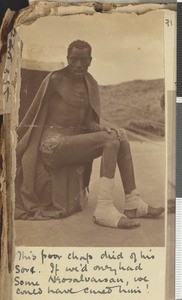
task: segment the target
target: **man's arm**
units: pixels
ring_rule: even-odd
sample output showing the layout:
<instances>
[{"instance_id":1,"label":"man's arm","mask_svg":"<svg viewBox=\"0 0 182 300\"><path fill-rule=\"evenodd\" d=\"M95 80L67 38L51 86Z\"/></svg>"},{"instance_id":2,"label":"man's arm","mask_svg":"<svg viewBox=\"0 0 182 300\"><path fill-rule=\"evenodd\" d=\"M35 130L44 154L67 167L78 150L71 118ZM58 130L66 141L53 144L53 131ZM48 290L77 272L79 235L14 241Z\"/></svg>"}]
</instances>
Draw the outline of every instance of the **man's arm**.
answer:
<instances>
[{"instance_id":1,"label":"man's arm","mask_svg":"<svg viewBox=\"0 0 182 300\"><path fill-rule=\"evenodd\" d=\"M106 131L107 133L116 135L119 140L127 140L127 134L125 130L120 128L116 125L106 121L105 120L101 120L101 124L98 124L94 119L94 113L92 109L90 107L90 109L87 116L86 125L86 130L89 130L89 132L93 132Z\"/></svg>"},{"instance_id":2,"label":"man's arm","mask_svg":"<svg viewBox=\"0 0 182 300\"><path fill-rule=\"evenodd\" d=\"M90 108L88 113L87 116L86 123L85 121L86 129L92 132L104 131L111 132L111 128L102 125L97 123L94 118L94 113L92 109L93 108Z\"/></svg>"}]
</instances>

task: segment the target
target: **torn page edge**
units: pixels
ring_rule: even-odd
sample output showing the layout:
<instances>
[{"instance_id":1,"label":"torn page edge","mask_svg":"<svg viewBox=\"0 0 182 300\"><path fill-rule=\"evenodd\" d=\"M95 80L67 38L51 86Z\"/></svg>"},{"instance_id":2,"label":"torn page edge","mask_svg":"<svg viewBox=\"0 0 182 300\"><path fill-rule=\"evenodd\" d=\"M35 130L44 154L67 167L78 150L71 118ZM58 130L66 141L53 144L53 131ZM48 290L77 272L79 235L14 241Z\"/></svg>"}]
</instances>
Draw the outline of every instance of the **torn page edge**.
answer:
<instances>
[{"instance_id":1,"label":"torn page edge","mask_svg":"<svg viewBox=\"0 0 182 300\"><path fill-rule=\"evenodd\" d=\"M21 24L30 25L34 22L41 17L52 16L63 16L75 14L85 14L92 15L97 12L111 13L115 12L122 13L135 13L139 15L146 13L150 11L161 9L167 9L176 10L176 4L143 4L133 5L125 3L126 4L111 4L105 3L101 4L101 3L96 6L94 3L76 3L72 4L68 3L48 2L40 1L42 2L34 2L30 7L26 9L21 11L15 22L15 26L19 26ZM99 5L101 6L99 10Z\"/></svg>"},{"instance_id":2,"label":"torn page edge","mask_svg":"<svg viewBox=\"0 0 182 300\"><path fill-rule=\"evenodd\" d=\"M4 75L3 81L4 80L9 80L10 79L12 83L12 95L10 98L9 102L4 104L3 109L3 113L5 114L9 113L14 110L13 109L15 104L15 100L17 96L18 90L19 90L20 80L17 82L18 78L20 78L18 75L18 70L20 69L15 66L20 66L21 58L20 60L20 55L16 54L18 55L13 56L15 57L12 75L8 77L8 73ZM52 7L51 9L51 13L47 15L43 11L41 16L40 14L35 14L34 21L33 20L29 15L29 19L24 19L23 24L29 25L27 24L35 21L39 18L45 16L53 16L51 15L58 16L64 16L63 12L69 8L64 7L60 7L60 13L58 8L57 14L55 14L55 7L52 11ZM68 13L66 15L74 14L78 14L80 10L82 14L88 14L89 12L93 12L89 14L93 14L95 14L95 9L86 7L86 12L84 6L82 7L76 6L77 9L75 13L75 6L72 6ZM20 49L17 51L21 51L21 43L19 39L18 41L18 35L15 35L14 40L14 45L16 44L15 50L16 49ZM10 127L12 121L9 118L9 116L5 116L7 117L7 127L5 124L5 130L10 130L11 126ZM17 18L17 21L15 25L16 26L21 23L21 14L25 14L24 13L23 11L19 16L19 22ZM6 150L4 146L4 152L7 151L8 155L12 156L12 149L10 150ZM6 193L4 189L3 192L3 201L6 201ZM6 232L7 228L3 228L4 232L4 233L3 241L7 241L5 240ZM8 201L13 202L14 200L14 196L11 198L8 197ZM12 37L10 32L8 39L8 44ZM116 9L114 12L121 12L125 13L127 11L120 11ZM161 9L166 8L166 5L161 5ZM7 215L6 211L4 215L5 220ZM9 62L8 63L6 59L6 66L8 66ZM12 209L11 216L13 215L13 211ZM7 145L11 148L12 148L11 145ZM6 250L6 246L5 245L4 251ZM6 297L2 298L5 299L9 299ZM12 143L12 139L10 139L11 144ZM6 176L5 172L3 176ZM8 128L8 123L10 124L9 126ZM9 268L11 269L11 265ZM2 278L5 278L5 274L4 277Z\"/></svg>"},{"instance_id":3,"label":"torn page edge","mask_svg":"<svg viewBox=\"0 0 182 300\"><path fill-rule=\"evenodd\" d=\"M6 58L3 75L3 93L2 102L4 118L3 123L2 146L3 170L1 175L2 193L2 215L3 221L1 242L2 244L1 249L2 253L0 278L1 290L0 299L11 299L13 260L14 262L14 204L15 200L14 183L16 167L16 157L15 153L16 137L15 127L18 122L18 109L20 89L21 80L21 76L20 72L21 68L21 55L22 45L18 33L18 27L9 33L8 38Z\"/></svg>"}]
</instances>

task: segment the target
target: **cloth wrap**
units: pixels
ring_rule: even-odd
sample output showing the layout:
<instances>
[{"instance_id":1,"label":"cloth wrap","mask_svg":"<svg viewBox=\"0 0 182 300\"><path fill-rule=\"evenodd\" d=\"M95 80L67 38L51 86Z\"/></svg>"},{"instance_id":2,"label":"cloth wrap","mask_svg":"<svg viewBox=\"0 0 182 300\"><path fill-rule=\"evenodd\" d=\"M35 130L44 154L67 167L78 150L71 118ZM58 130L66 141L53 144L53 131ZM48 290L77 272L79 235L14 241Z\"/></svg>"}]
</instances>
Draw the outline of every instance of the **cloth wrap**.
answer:
<instances>
[{"instance_id":1,"label":"cloth wrap","mask_svg":"<svg viewBox=\"0 0 182 300\"><path fill-rule=\"evenodd\" d=\"M51 90L51 86L52 74L57 72L60 78L60 79L64 78L68 71L68 67L64 68L64 69L52 72L44 79L27 113L17 130L18 138L18 142L16 150L17 160L17 168L15 182L15 193L16 197L15 206L15 218L28 219L34 219L57 218L64 217L74 212L74 209L68 211L60 210L55 207L51 208L53 199L48 199L47 195L51 193L51 195L55 194L53 190L55 185L59 188L60 181L65 179L65 176L60 176L60 170L55 170L55 172L47 170L40 158L39 149L40 143L48 112L48 102L50 97L54 97L54 90ZM94 78L88 73L86 73L85 78L88 91L89 103L94 112L94 118L96 123L100 123L100 102L98 85ZM90 179L92 165L92 161L84 165L83 177L83 185L81 191L88 187ZM41 170L40 182L35 182L35 177L36 179L38 169ZM47 183L41 191L41 180L47 178ZM78 170L78 178L82 172L79 170L83 170L83 165ZM67 168L66 172L70 173L72 171ZM60 80L60 84L65 80ZM71 192L71 187L67 187ZM57 204L59 200L57 199Z\"/></svg>"}]
</instances>

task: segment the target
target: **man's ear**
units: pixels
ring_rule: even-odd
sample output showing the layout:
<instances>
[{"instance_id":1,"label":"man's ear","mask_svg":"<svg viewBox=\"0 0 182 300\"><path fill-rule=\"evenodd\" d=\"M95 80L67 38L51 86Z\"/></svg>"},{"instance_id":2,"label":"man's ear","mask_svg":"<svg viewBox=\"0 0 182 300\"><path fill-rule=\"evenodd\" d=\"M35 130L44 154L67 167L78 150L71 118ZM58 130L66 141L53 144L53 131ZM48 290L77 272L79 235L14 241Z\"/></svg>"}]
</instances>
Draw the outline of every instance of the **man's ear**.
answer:
<instances>
[{"instance_id":1,"label":"man's ear","mask_svg":"<svg viewBox=\"0 0 182 300\"><path fill-rule=\"evenodd\" d=\"M92 57L90 55L90 61L89 66L90 66L92 61Z\"/></svg>"}]
</instances>

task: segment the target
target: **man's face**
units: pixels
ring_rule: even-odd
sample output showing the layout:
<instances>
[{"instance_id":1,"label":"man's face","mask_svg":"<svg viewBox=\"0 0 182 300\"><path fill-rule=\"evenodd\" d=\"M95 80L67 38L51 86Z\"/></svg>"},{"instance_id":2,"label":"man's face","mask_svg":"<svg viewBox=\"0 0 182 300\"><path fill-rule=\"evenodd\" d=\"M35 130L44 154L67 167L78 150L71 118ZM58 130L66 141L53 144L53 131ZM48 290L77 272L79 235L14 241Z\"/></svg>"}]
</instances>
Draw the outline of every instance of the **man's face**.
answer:
<instances>
[{"instance_id":1,"label":"man's face","mask_svg":"<svg viewBox=\"0 0 182 300\"><path fill-rule=\"evenodd\" d=\"M69 68L72 74L77 77L83 77L86 73L91 63L92 58L91 57L87 48L81 49L80 49L73 47L71 51L71 52L67 58Z\"/></svg>"}]
</instances>

